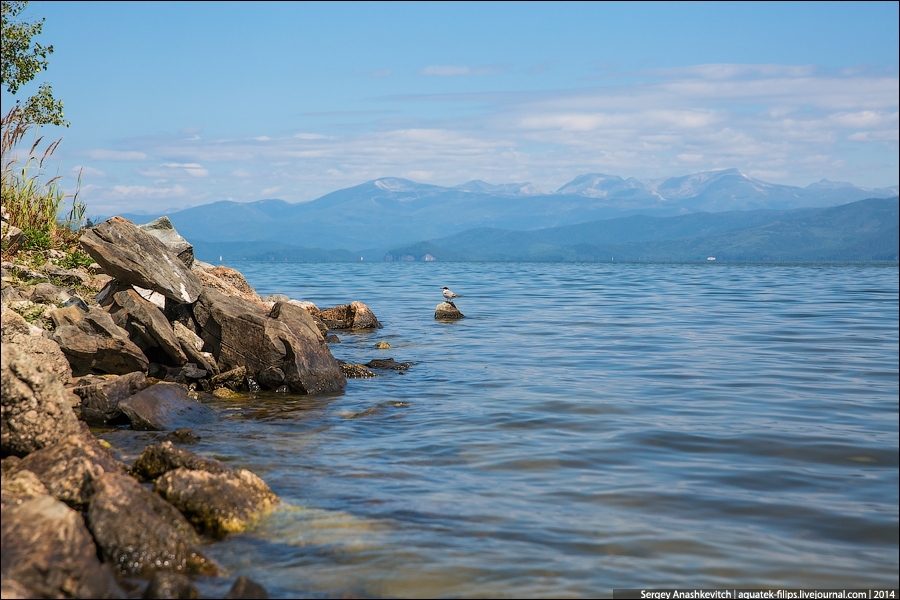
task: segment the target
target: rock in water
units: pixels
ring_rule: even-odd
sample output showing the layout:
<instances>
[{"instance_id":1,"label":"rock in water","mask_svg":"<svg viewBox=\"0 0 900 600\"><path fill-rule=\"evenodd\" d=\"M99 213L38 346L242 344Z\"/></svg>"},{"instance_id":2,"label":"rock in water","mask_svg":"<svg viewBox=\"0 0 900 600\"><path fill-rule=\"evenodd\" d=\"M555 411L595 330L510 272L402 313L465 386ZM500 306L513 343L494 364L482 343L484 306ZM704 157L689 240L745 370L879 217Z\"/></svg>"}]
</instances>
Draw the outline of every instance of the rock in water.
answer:
<instances>
[{"instance_id":1,"label":"rock in water","mask_svg":"<svg viewBox=\"0 0 900 600\"><path fill-rule=\"evenodd\" d=\"M190 304L196 301L202 289L198 278L164 243L127 220L120 217L114 217L87 230L80 240L85 250L110 275L121 282L154 290L174 302Z\"/></svg>"},{"instance_id":2,"label":"rock in water","mask_svg":"<svg viewBox=\"0 0 900 600\"><path fill-rule=\"evenodd\" d=\"M22 456L57 443L66 437L80 432L79 424L72 410L72 395L46 366L35 362L32 357L20 349L16 343L3 343L2 354L2 375L0 379L0 400L2 407L0 422L0 452L4 456L13 455Z\"/></svg>"},{"instance_id":3,"label":"rock in water","mask_svg":"<svg viewBox=\"0 0 900 600\"><path fill-rule=\"evenodd\" d=\"M452 302L441 302L436 308L434 318L440 320L454 320L464 318L464 316Z\"/></svg>"},{"instance_id":4,"label":"rock in water","mask_svg":"<svg viewBox=\"0 0 900 600\"><path fill-rule=\"evenodd\" d=\"M172 383L158 383L142 391L119 402L119 407L131 422L133 428L138 430L161 431L173 430L182 427L199 425L214 422L218 419L217 413L210 408L191 398L183 386Z\"/></svg>"},{"instance_id":5,"label":"rock in water","mask_svg":"<svg viewBox=\"0 0 900 600\"><path fill-rule=\"evenodd\" d=\"M124 576L147 576L157 570L168 570L185 573L215 574L218 568L198 550L199 541L193 528L176 508L129 476L115 473L106 473L95 482L95 492L87 512L88 525L105 559Z\"/></svg>"},{"instance_id":6,"label":"rock in water","mask_svg":"<svg viewBox=\"0 0 900 600\"><path fill-rule=\"evenodd\" d=\"M182 262L186 267L190 268L194 262L193 246L177 232L167 216L162 216L154 220L138 227L163 242Z\"/></svg>"},{"instance_id":7,"label":"rock in water","mask_svg":"<svg viewBox=\"0 0 900 600\"><path fill-rule=\"evenodd\" d=\"M338 364L320 335L309 322L302 322L299 313L301 308L279 303L272 309L278 318L272 318L256 304L241 298L226 296L209 288L204 290L194 308L194 315L202 330L200 335L216 357L218 367L222 372L239 367L245 367L247 376L273 389L287 384L294 393L320 393L338 391L347 384Z\"/></svg>"}]
</instances>

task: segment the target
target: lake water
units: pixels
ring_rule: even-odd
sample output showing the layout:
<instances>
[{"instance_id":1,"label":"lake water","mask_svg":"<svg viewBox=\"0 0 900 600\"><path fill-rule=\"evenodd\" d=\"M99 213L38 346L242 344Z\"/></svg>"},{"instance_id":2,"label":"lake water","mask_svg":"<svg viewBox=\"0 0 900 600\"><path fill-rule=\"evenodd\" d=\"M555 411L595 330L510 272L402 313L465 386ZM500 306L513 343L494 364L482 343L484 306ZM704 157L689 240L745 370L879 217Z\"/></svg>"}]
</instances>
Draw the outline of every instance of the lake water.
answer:
<instances>
[{"instance_id":1,"label":"lake water","mask_svg":"<svg viewBox=\"0 0 900 600\"><path fill-rule=\"evenodd\" d=\"M207 548L233 575L246 574L264 584L273 596L480 596L579 597L610 596L615 587L898 587L898 266L886 265L466 263L291 264L243 262L235 265L261 294L283 293L325 307L360 299L372 308L385 327L372 333L342 334L332 353L351 363L389 357L416 363L409 371L349 382L342 394L314 397L262 394L245 401L219 400L213 404L224 419L198 431L204 439L192 449L255 471L285 502L253 530ZM463 296L456 303L467 318L455 323L435 322L433 313L444 284ZM373 348L379 340L391 343L390 351Z\"/></svg>"}]
</instances>

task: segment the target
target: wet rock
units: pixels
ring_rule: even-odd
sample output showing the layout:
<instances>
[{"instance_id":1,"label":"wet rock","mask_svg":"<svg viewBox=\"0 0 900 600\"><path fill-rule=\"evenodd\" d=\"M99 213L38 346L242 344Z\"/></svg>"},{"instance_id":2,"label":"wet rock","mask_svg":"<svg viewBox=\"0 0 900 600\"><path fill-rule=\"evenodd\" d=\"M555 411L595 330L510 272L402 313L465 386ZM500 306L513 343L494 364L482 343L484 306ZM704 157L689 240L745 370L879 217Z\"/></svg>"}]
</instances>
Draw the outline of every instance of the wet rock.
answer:
<instances>
[{"instance_id":1,"label":"wet rock","mask_svg":"<svg viewBox=\"0 0 900 600\"><path fill-rule=\"evenodd\" d=\"M244 530L250 523L273 508L280 500L259 477L244 469L214 473L214 472L179 468L168 472L156 479L154 489L173 505L183 512L200 531L216 537Z\"/></svg>"},{"instance_id":2,"label":"wet rock","mask_svg":"<svg viewBox=\"0 0 900 600\"><path fill-rule=\"evenodd\" d=\"M95 493L91 500L87 513L88 526L106 561L112 564L122 576L148 575L157 570L167 570L185 573L216 574L217 568L198 549L199 541L192 527L178 510L158 495L146 489L133 478L122 474L107 473L95 481Z\"/></svg>"},{"instance_id":3,"label":"wet rock","mask_svg":"<svg viewBox=\"0 0 900 600\"><path fill-rule=\"evenodd\" d=\"M193 599L200 598L199 590L190 578L182 574L169 571L155 571L143 596L144 599Z\"/></svg>"},{"instance_id":4,"label":"wet rock","mask_svg":"<svg viewBox=\"0 0 900 600\"><path fill-rule=\"evenodd\" d=\"M343 305L319 311L314 315L323 320L330 330L357 329L373 329L382 327L369 307L358 301L354 301L347 305Z\"/></svg>"},{"instance_id":5,"label":"wet rock","mask_svg":"<svg viewBox=\"0 0 900 600\"><path fill-rule=\"evenodd\" d=\"M225 387L234 391L241 391L245 386L245 382L247 375L247 369L241 366L221 373L212 377L210 380L211 386L215 389Z\"/></svg>"},{"instance_id":6,"label":"wet rock","mask_svg":"<svg viewBox=\"0 0 900 600\"><path fill-rule=\"evenodd\" d=\"M189 304L196 301L201 291L201 283L197 276L188 268L159 240L121 217L114 217L89 229L82 235L81 243L84 248L102 267L105 272L121 282L153 290L176 302Z\"/></svg>"},{"instance_id":7,"label":"wet rock","mask_svg":"<svg viewBox=\"0 0 900 600\"><path fill-rule=\"evenodd\" d=\"M129 320L133 320L141 324L169 359L171 364L178 366L184 365L188 361L172 326L168 321L163 313L156 305L140 296L134 289L118 292L114 294L108 309L114 320L119 313L124 313Z\"/></svg>"},{"instance_id":8,"label":"wet rock","mask_svg":"<svg viewBox=\"0 0 900 600\"><path fill-rule=\"evenodd\" d=\"M326 343L341 343L341 342L338 336L333 334L328 334L330 335L326 335L324 339Z\"/></svg>"},{"instance_id":9,"label":"wet rock","mask_svg":"<svg viewBox=\"0 0 900 600\"><path fill-rule=\"evenodd\" d=\"M441 302L436 308L434 318L440 320L455 320L464 318L464 316L455 305L453 302Z\"/></svg>"},{"instance_id":10,"label":"wet rock","mask_svg":"<svg viewBox=\"0 0 900 600\"><path fill-rule=\"evenodd\" d=\"M170 433L166 437L167 440L173 441L184 444L192 444L202 440L201 436L193 432L192 428L186 427L179 428Z\"/></svg>"},{"instance_id":11,"label":"wet rock","mask_svg":"<svg viewBox=\"0 0 900 600\"><path fill-rule=\"evenodd\" d=\"M193 265L194 259L193 246L177 232L167 216L162 216L154 220L138 227L163 242L170 251L175 254L184 265L189 268Z\"/></svg>"},{"instance_id":12,"label":"wet rock","mask_svg":"<svg viewBox=\"0 0 900 600\"><path fill-rule=\"evenodd\" d=\"M81 430L71 407L77 401L48 366L37 362L14 342L3 343L2 360L2 376L0 380L0 402L2 406L0 421L0 454L23 456L40 449L53 445L69 435L76 434Z\"/></svg>"},{"instance_id":13,"label":"wet rock","mask_svg":"<svg viewBox=\"0 0 900 600\"><path fill-rule=\"evenodd\" d=\"M338 364L320 336L301 326L295 331L283 321L270 317L256 305L241 298L225 296L213 290L205 289L194 308L194 315L201 328L201 336L216 358L219 369L223 371L242 366L246 368L248 377L258 379L259 374L268 369L266 377L278 378L277 369L285 375L278 385L287 385L296 393L320 393L341 390L346 383ZM281 309L285 315L293 309Z\"/></svg>"},{"instance_id":14,"label":"wet rock","mask_svg":"<svg viewBox=\"0 0 900 600\"><path fill-rule=\"evenodd\" d=\"M141 481L147 482L152 481L170 471L181 468L204 471L215 473L224 473L230 469L218 461L203 458L192 452L177 447L170 441L166 441L160 444L147 446L135 462L130 472Z\"/></svg>"},{"instance_id":15,"label":"wet rock","mask_svg":"<svg viewBox=\"0 0 900 600\"><path fill-rule=\"evenodd\" d=\"M73 387L72 391L81 398L81 411L82 419L89 423L102 424L109 422L119 417L123 414L118 405L120 401L141 391L149 385L143 372L138 371L109 379L101 379Z\"/></svg>"},{"instance_id":16,"label":"wet rock","mask_svg":"<svg viewBox=\"0 0 900 600\"><path fill-rule=\"evenodd\" d=\"M346 378L367 378L376 377L377 374L368 369L363 364L343 363L342 362L341 367L342 372Z\"/></svg>"},{"instance_id":17,"label":"wet rock","mask_svg":"<svg viewBox=\"0 0 900 600\"><path fill-rule=\"evenodd\" d=\"M378 349L389 349L392 347L391 346L388 342L382 341L375 344L374 347Z\"/></svg>"},{"instance_id":18,"label":"wet rock","mask_svg":"<svg viewBox=\"0 0 900 600\"><path fill-rule=\"evenodd\" d=\"M226 399L237 399L245 397L240 393L229 388L225 387L221 387L213 390L212 393L215 397Z\"/></svg>"},{"instance_id":19,"label":"wet rock","mask_svg":"<svg viewBox=\"0 0 900 600\"><path fill-rule=\"evenodd\" d=\"M370 368L378 369L401 370L407 370L415 363L409 362L398 362L391 358L386 359L374 359L363 365Z\"/></svg>"},{"instance_id":20,"label":"wet rock","mask_svg":"<svg viewBox=\"0 0 900 600\"><path fill-rule=\"evenodd\" d=\"M80 513L48 495L37 493L28 497L22 497L20 502L3 503L0 521L0 538L2 542L2 578L4 582L4 597L6 597L8 582L14 582L19 586L14 597L67 598L120 598L126 596L116 583L112 570L97 558L97 549ZM28 595L20 595L23 588L29 591ZM4 479L4 493L8 484Z\"/></svg>"},{"instance_id":21,"label":"wet rock","mask_svg":"<svg viewBox=\"0 0 900 600\"><path fill-rule=\"evenodd\" d=\"M31 356L34 362L42 365L57 376L63 382L68 381L72 375L71 367L67 358L56 342L43 336L43 330L28 324L26 320L17 313L3 307L2 314L2 333L0 337L4 345L8 343L17 344L22 351Z\"/></svg>"},{"instance_id":22,"label":"wet rock","mask_svg":"<svg viewBox=\"0 0 900 600\"><path fill-rule=\"evenodd\" d=\"M94 492L94 480L108 472L122 472L125 468L108 451L100 446L90 433L71 435L58 443L31 453L8 471L13 475L23 470L36 474L50 495L77 510L85 510Z\"/></svg>"},{"instance_id":23,"label":"wet rock","mask_svg":"<svg viewBox=\"0 0 900 600\"><path fill-rule=\"evenodd\" d=\"M93 372L101 373L122 374L138 371L146 371L149 361L139 347L130 340L126 331L115 324L109 314L97 307L92 307L90 311L81 318L76 325L61 325L51 335L51 339L59 345L69 362L76 377ZM64 310L78 310L74 306Z\"/></svg>"},{"instance_id":24,"label":"wet rock","mask_svg":"<svg viewBox=\"0 0 900 600\"><path fill-rule=\"evenodd\" d=\"M219 417L213 410L190 397L182 385L174 383L157 383L119 402L119 407L130 420L133 429L148 431L165 431L187 426L195 426L215 422Z\"/></svg>"},{"instance_id":25,"label":"wet rock","mask_svg":"<svg viewBox=\"0 0 900 600\"><path fill-rule=\"evenodd\" d=\"M244 576L240 575L224 598L228 600L252 600L257 599L264 600L268 598L267 592L263 586Z\"/></svg>"}]
</instances>

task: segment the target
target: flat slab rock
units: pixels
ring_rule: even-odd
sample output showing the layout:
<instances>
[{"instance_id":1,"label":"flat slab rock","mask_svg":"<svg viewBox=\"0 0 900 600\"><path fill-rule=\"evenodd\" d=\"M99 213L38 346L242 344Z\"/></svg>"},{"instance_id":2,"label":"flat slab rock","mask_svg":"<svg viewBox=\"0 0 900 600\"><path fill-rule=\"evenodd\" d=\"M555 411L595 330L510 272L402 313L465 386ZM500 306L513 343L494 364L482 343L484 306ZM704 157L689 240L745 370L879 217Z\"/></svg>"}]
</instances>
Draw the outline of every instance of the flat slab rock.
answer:
<instances>
[{"instance_id":1,"label":"flat slab rock","mask_svg":"<svg viewBox=\"0 0 900 600\"><path fill-rule=\"evenodd\" d=\"M391 358L386 359L374 359L362 365L369 368L378 369L403 370L407 370L415 363L409 362L398 362Z\"/></svg>"},{"instance_id":2,"label":"flat slab rock","mask_svg":"<svg viewBox=\"0 0 900 600\"><path fill-rule=\"evenodd\" d=\"M102 267L103 271L121 282L153 290L175 302L189 304L196 301L201 291L201 284L198 278L166 244L129 221L120 217L114 217L87 230L81 238L81 244L87 253Z\"/></svg>"},{"instance_id":3,"label":"flat slab rock","mask_svg":"<svg viewBox=\"0 0 900 600\"><path fill-rule=\"evenodd\" d=\"M118 407L131 422L132 428L147 431L169 431L184 427L191 427L211 423L219 419L215 411L191 397L183 385L172 383L157 383L119 402Z\"/></svg>"}]
</instances>

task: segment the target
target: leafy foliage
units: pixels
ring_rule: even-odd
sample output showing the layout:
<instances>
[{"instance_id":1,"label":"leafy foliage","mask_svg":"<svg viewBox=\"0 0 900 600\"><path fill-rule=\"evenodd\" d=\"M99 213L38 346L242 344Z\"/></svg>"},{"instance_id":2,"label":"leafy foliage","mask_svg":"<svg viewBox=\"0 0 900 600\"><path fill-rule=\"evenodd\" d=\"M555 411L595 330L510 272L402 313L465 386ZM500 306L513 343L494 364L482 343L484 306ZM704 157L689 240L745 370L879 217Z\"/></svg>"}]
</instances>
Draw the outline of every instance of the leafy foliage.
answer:
<instances>
[{"instance_id":1,"label":"leafy foliage","mask_svg":"<svg viewBox=\"0 0 900 600\"><path fill-rule=\"evenodd\" d=\"M11 94L15 95L21 86L33 80L37 75L48 67L48 56L53 53L53 47L31 42L33 38L41 33L44 21L34 22L20 21L16 19L27 6L28 2L2 0L2 7L2 83ZM17 119L29 124L40 125L50 124L54 125L69 126L63 115L63 102L53 98L51 86L43 82L35 94L22 103L17 100L13 110Z\"/></svg>"}]
</instances>

